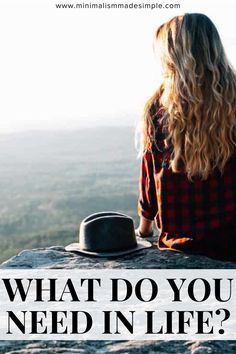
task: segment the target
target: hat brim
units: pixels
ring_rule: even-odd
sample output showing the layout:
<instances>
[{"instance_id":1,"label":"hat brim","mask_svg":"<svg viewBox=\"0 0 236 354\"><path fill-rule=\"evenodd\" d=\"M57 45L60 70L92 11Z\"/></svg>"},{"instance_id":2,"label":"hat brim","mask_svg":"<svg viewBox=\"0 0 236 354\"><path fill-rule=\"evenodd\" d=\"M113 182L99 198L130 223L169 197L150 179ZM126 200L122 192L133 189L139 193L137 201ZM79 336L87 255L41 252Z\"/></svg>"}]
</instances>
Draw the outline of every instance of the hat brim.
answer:
<instances>
[{"instance_id":1,"label":"hat brim","mask_svg":"<svg viewBox=\"0 0 236 354\"><path fill-rule=\"evenodd\" d=\"M65 250L69 252L74 252L90 256L99 257L114 257L121 256L135 252L140 251L140 250L152 247L152 245L149 241L143 240L137 240L137 244L134 248L126 250L113 252L94 252L81 249L80 244L78 243L72 243L65 247Z\"/></svg>"}]
</instances>

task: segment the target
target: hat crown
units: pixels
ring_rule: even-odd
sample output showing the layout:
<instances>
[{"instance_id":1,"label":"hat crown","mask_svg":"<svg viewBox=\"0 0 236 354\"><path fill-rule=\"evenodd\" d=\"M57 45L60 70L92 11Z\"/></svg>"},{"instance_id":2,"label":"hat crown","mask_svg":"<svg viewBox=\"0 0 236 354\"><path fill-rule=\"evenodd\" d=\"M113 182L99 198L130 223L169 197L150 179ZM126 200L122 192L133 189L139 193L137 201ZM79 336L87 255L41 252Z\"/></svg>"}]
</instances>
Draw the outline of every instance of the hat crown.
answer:
<instances>
[{"instance_id":1,"label":"hat crown","mask_svg":"<svg viewBox=\"0 0 236 354\"><path fill-rule=\"evenodd\" d=\"M132 218L124 214L116 212L109 212L102 212L93 214L89 216L82 221L80 225L80 231L79 238L81 250L93 252L112 252L123 251L127 250L132 249L138 245L136 240L133 220Z\"/></svg>"}]
</instances>

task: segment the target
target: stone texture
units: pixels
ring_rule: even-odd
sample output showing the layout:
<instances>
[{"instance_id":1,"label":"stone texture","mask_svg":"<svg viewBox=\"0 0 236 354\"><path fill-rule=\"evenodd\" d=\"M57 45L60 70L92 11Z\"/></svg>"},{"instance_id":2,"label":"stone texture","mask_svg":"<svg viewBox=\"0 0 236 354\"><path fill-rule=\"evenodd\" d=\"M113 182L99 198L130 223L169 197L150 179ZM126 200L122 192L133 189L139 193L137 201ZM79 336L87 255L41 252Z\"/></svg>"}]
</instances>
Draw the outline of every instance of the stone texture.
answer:
<instances>
[{"instance_id":1,"label":"stone texture","mask_svg":"<svg viewBox=\"0 0 236 354\"><path fill-rule=\"evenodd\" d=\"M181 341L112 341L114 342L104 341L43 341L32 342L26 341L4 341L0 343L0 353L15 354L43 354L56 353L67 354L71 353L92 354L117 353L124 354L231 354L236 353L236 343L229 341L203 341L199 342Z\"/></svg>"},{"instance_id":2,"label":"stone texture","mask_svg":"<svg viewBox=\"0 0 236 354\"><path fill-rule=\"evenodd\" d=\"M97 269L108 268L151 269L167 269L171 268L198 269L216 269L220 268L229 269L236 269L236 262L226 262L212 259L204 256L194 255L190 255L169 251L159 251L157 248L147 249L121 257L109 259L105 258L90 257L86 257L82 254L65 252L64 247L58 246L42 249L25 250L0 265L0 268L48 268L59 269L63 268L70 269L76 268L87 269L95 268Z\"/></svg>"},{"instance_id":3,"label":"stone texture","mask_svg":"<svg viewBox=\"0 0 236 354\"><path fill-rule=\"evenodd\" d=\"M236 263L218 261L202 256L181 254L167 251L161 252L155 248L148 249L119 258L113 258L113 259L85 257L82 255L65 252L63 247L59 246L43 249L24 250L16 256L3 263L0 268L24 268L79 269L87 269L94 268L99 269L106 268L149 269L153 268L158 269L176 268L195 269L215 269L219 268L230 269L236 269ZM39 354L60 353L64 354L73 353L99 354L108 353L119 353L126 354L130 353L151 354L210 354L231 354L236 353L236 342L232 341L197 341L193 342L189 341L0 341L0 353L17 354Z\"/></svg>"}]
</instances>

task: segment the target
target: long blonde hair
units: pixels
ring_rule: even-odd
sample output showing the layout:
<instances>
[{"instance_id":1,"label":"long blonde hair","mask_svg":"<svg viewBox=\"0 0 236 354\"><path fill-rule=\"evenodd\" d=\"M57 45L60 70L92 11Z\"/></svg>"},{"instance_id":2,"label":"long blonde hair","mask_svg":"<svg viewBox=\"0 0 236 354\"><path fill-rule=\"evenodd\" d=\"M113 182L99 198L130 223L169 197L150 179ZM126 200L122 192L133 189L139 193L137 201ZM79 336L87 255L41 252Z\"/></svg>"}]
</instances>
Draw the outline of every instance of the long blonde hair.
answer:
<instances>
[{"instance_id":1,"label":"long blonde hair","mask_svg":"<svg viewBox=\"0 0 236 354\"><path fill-rule=\"evenodd\" d=\"M190 180L195 176L205 179L217 168L222 174L226 163L235 151L236 143L236 74L226 57L220 37L216 28L210 19L202 14L187 14L176 17L159 27L156 33L156 41L160 54L164 76L163 82L157 91L146 103L144 114L144 149L149 150L154 141L155 129L151 107L156 103L164 108L164 117L167 124L167 131L166 144L173 147L170 166L174 172L179 172L182 165Z\"/></svg>"}]
</instances>

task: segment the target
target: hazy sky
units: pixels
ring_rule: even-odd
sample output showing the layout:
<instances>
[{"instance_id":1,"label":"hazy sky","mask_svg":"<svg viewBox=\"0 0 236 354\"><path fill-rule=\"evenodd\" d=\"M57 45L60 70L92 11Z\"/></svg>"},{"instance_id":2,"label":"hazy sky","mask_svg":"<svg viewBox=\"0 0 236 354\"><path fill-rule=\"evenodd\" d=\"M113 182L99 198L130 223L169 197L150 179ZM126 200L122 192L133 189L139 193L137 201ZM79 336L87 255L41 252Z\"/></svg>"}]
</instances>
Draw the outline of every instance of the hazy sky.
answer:
<instances>
[{"instance_id":1,"label":"hazy sky","mask_svg":"<svg viewBox=\"0 0 236 354\"><path fill-rule=\"evenodd\" d=\"M215 0L171 0L166 2L181 3L181 10L99 10L55 9L55 3L79 3L79 0L0 0L0 31L1 35L0 78L1 103L0 108L0 132L4 132L34 129L62 129L74 128L94 124L116 124L125 123L132 124L139 119L144 102L153 92L158 84L158 70L152 47L154 32L159 25L174 16L189 12L202 12L209 16L217 26L225 45L228 56L236 67L236 45L235 22L236 0L221 1ZM151 0L137 1L135 2L157 2ZM128 3L134 0L123 0Z\"/></svg>"}]
</instances>

